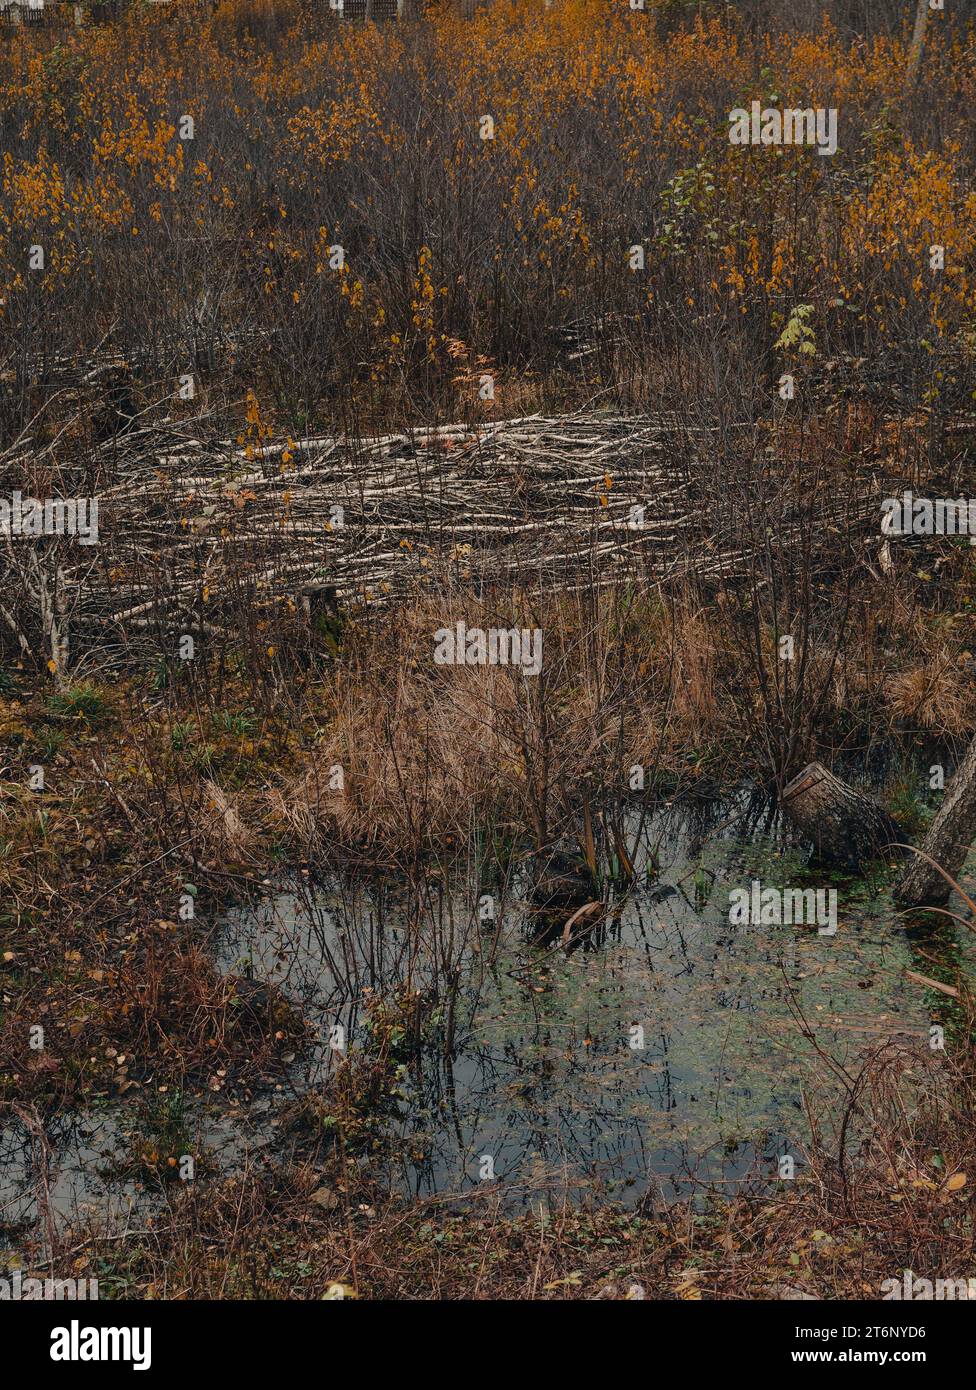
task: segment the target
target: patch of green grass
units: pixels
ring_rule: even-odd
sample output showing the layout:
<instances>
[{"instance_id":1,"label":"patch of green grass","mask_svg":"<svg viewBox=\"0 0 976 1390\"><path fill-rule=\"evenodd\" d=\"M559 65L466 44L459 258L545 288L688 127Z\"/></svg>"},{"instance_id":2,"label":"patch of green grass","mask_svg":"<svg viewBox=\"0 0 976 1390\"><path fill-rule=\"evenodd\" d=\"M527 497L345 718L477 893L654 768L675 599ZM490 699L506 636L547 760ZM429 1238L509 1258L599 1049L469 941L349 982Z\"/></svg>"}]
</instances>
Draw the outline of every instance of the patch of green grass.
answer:
<instances>
[{"instance_id":1,"label":"patch of green grass","mask_svg":"<svg viewBox=\"0 0 976 1390\"><path fill-rule=\"evenodd\" d=\"M171 1182L181 1178L186 1161L190 1158L197 1169L200 1161L193 1138L183 1092L178 1089L149 1096L140 1107L136 1129L131 1136L128 1158L121 1164L123 1171L160 1182Z\"/></svg>"},{"instance_id":2,"label":"patch of green grass","mask_svg":"<svg viewBox=\"0 0 976 1390\"><path fill-rule=\"evenodd\" d=\"M211 771L218 757L218 750L214 744L206 743L190 750L188 756L192 767L196 770L202 772L207 772Z\"/></svg>"},{"instance_id":3,"label":"patch of green grass","mask_svg":"<svg viewBox=\"0 0 976 1390\"><path fill-rule=\"evenodd\" d=\"M236 711L217 710L212 717L212 726L217 733L242 737L246 737L255 731L257 727L257 719L252 710Z\"/></svg>"},{"instance_id":4,"label":"patch of green grass","mask_svg":"<svg viewBox=\"0 0 976 1390\"><path fill-rule=\"evenodd\" d=\"M63 730L57 729L39 730L36 736L35 751L36 760L42 763L53 761L65 743L65 734Z\"/></svg>"},{"instance_id":5,"label":"patch of green grass","mask_svg":"<svg viewBox=\"0 0 976 1390\"><path fill-rule=\"evenodd\" d=\"M51 718L80 720L90 725L94 725L102 721L109 711L109 701L105 693L92 682L82 682L76 685L54 693L47 700L47 712Z\"/></svg>"},{"instance_id":6,"label":"patch of green grass","mask_svg":"<svg viewBox=\"0 0 976 1390\"><path fill-rule=\"evenodd\" d=\"M926 829L932 817L933 810L919 793L917 780L905 778L897 781L888 790L887 799L889 811L907 835L916 836Z\"/></svg>"},{"instance_id":7,"label":"patch of green grass","mask_svg":"<svg viewBox=\"0 0 976 1390\"><path fill-rule=\"evenodd\" d=\"M190 747L195 730L192 721L177 721L172 726L170 736L171 748L176 752L182 752Z\"/></svg>"}]
</instances>

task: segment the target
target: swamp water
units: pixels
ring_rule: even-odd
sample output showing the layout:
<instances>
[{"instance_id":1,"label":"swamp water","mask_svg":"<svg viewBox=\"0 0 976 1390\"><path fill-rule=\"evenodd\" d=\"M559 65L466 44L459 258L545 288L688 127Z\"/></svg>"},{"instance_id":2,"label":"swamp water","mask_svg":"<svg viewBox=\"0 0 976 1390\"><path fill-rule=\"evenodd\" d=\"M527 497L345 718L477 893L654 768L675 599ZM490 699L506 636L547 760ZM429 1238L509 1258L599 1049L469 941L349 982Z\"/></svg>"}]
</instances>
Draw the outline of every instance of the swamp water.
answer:
<instances>
[{"instance_id":1,"label":"swamp water","mask_svg":"<svg viewBox=\"0 0 976 1390\"><path fill-rule=\"evenodd\" d=\"M397 885L363 881L273 888L257 908L232 912L212 930L211 948L222 972L274 983L309 1021L318 1039L294 1055L283 1082L246 1104L213 1099L187 1102L196 1149L204 1149L210 1172L233 1173L288 1152L284 1111L311 1090L326 1096L330 1075L346 1056L371 1055L370 1023L363 991L391 1001L405 984L428 1000L415 1045L404 1048L395 1109L382 1123L383 1141L363 1164L405 1195L470 1194L492 1173L512 1206L545 1197L637 1203L691 1194L708 1184L729 1192L755 1175L775 1175L779 1155L801 1155L806 1130L805 1101L817 1112L839 1108L843 1096L817 1048L850 1070L887 1039L927 1050L933 997L904 976L906 967L932 976L934 955L954 963L973 952L964 929L913 943L884 893L867 883L840 880L837 934L802 926L729 925L729 891L760 879L764 886L823 886L829 879L804 875L802 857L782 845L775 819L744 793L736 802L683 804L627 820L638 883L587 950L542 949L529 940L519 873L505 886L482 884L455 895L430 878L419 903ZM110 1220L154 1199L139 1184L106 1177L131 1124L131 1110L117 1104L65 1120L51 1133L50 1208L61 1222L92 1206ZM37 1216L31 1137L13 1127L0 1134L1 1221L8 1224ZM495 918L482 919L486 893L494 898Z\"/></svg>"}]
</instances>

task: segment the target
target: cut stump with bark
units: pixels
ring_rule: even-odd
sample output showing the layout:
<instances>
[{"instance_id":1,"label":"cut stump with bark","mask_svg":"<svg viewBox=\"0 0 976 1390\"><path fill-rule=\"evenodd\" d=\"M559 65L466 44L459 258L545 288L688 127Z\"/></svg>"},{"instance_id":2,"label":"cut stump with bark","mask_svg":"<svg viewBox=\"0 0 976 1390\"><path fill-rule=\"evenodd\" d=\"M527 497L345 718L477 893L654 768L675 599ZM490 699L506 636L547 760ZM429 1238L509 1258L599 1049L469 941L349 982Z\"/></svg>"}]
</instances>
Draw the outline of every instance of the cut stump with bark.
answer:
<instances>
[{"instance_id":1,"label":"cut stump with bark","mask_svg":"<svg viewBox=\"0 0 976 1390\"><path fill-rule=\"evenodd\" d=\"M840 779L817 761L805 767L784 789L781 800L782 809L789 819L814 846L815 859L822 863L856 871L867 861L892 854L894 844L903 842L904 835L895 822L877 802Z\"/></svg>"},{"instance_id":2,"label":"cut stump with bark","mask_svg":"<svg viewBox=\"0 0 976 1390\"><path fill-rule=\"evenodd\" d=\"M530 921L533 937L538 944L547 945L562 937L566 924L575 918L574 929L583 934L596 918L583 911L592 907L596 892L594 882L586 867L578 857L562 846L554 846L536 856L532 865L532 884L529 896Z\"/></svg>"},{"instance_id":3,"label":"cut stump with bark","mask_svg":"<svg viewBox=\"0 0 976 1390\"><path fill-rule=\"evenodd\" d=\"M952 887L935 865L939 865L951 878L957 878L976 837L976 739L972 740L962 762L946 787L943 802L920 846L924 855L913 855L895 890L896 900L904 907L940 906L947 901Z\"/></svg>"}]
</instances>

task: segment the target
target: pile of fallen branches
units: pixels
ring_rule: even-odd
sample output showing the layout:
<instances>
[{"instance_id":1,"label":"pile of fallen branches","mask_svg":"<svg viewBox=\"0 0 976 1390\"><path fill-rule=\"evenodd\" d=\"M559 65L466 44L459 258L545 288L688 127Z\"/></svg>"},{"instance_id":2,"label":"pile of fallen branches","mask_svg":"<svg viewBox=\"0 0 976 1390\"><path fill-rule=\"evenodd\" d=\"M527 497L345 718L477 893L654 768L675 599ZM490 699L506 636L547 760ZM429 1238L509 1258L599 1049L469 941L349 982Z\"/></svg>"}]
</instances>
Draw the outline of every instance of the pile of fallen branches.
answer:
<instances>
[{"instance_id":1,"label":"pile of fallen branches","mask_svg":"<svg viewBox=\"0 0 976 1390\"><path fill-rule=\"evenodd\" d=\"M102 444L95 475L112 481L98 489L98 544L86 548L71 538L0 538L0 619L25 651L36 650L38 625L59 668L65 668L76 650L119 651L181 633L219 633L239 624L242 603L250 613L287 604L299 615L318 603L387 603L448 584L478 593L594 589L622 582L653 584L688 574L702 581L735 578L757 537L743 533L742 512L755 503L754 432L743 426L744 463L719 455L716 433L672 416L621 417L592 412L556 419L537 416L471 425L459 424L379 436L290 439L204 437L206 421L154 423ZM817 550L828 564L839 533L878 537L878 487L854 476L822 489L813 537L802 474L791 480L797 506L779 504L775 545ZM38 477L38 455L22 446L1 461L5 478ZM769 490L783 489L766 459L760 471Z\"/></svg>"}]
</instances>

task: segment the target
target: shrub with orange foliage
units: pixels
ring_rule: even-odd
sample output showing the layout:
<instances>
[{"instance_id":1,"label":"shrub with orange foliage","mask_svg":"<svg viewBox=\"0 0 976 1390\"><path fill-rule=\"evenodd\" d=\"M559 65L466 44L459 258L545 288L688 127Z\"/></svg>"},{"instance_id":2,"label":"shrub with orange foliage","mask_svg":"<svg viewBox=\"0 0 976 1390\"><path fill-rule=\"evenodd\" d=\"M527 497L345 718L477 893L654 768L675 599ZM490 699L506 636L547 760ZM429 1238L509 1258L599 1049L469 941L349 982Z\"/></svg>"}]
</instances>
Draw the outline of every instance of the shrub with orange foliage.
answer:
<instances>
[{"instance_id":1,"label":"shrub with orange foliage","mask_svg":"<svg viewBox=\"0 0 976 1390\"><path fill-rule=\"evenodd\" d=\"M729 12L675 24L672 5L638 11L602 0L565 0L553 7L500 0L464 22L452 7L434 8L422 24L351 25L294 0L224 0L213 13L194 4L146 7L107 28L12 34L0 87L0 371L18 379L1 428L8 437L39 404L30 387L60 355L84 358L106 342L156 385L203 366L223 392L257 382L295 429L349 401L376 420L476 407L452 364L451 342L506 383L566 403L604 391L629 403L677 389L708 394L720 378L746 412L784 367L783 333L798 305L810 305L803 372L839 355L870 355L911 404L949 402L962 393L972 352L976 221L970 110L976 95L966 32L936 24L925 60L941 102L900 102L908 32L848 39L829 20L801 33L753 29ZM830 160L803 149L730 146L726 113L750 100L840 109L840 151ZM930 270L930 246L945 247L945 273ZM29 247L44 247L44 270L29 269ZM631 269L632 247L643 249L644 269Z\"/></svg>"}]
</instances>

